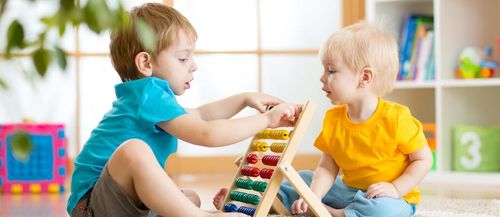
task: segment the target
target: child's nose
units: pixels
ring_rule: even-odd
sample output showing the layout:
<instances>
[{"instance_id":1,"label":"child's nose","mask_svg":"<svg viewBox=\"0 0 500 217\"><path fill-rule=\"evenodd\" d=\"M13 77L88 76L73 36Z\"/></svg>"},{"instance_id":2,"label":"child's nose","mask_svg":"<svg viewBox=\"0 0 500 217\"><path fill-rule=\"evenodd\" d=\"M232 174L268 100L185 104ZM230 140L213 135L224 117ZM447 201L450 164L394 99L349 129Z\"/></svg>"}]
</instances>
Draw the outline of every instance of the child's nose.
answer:
<instances>
[{"instance_id":1,"label":"child's nose","mask_svg":"<svg viewBox=\"0 0 500 217\"><path fill-rule=\"evenodd\" d=\"M320 76L320 82L324 84L326 83L326 81L324 73Z\"/></svg>"},{"instance_id":2,"label":"child's nose","mask_svg":"<svg viewBox=\"0 0 500 217\"><path fill-rule=\"evenodd\" d=\"M197 65L193 60L193 63L191 67L191 72L193 72L197 70L198 69Z\"/></svg>"}]
</instances>

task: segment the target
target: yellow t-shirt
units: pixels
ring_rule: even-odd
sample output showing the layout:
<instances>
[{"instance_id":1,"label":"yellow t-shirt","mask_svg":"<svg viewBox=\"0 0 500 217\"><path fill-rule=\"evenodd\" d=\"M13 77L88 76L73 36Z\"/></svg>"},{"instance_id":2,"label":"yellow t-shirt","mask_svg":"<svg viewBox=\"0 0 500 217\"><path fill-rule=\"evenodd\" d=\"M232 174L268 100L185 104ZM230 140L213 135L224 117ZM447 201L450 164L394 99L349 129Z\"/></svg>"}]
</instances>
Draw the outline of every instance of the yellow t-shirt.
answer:
<instances>
[{"instance_id":1,"label":"yellow t-shirt","mask_svg":"<svg viewBox=\"0 0 500 217\"><path fill-rule=\"evenodd\" d=\"M336 106L326 112L322 130L318 136L314 144L317 148L325 153L330 154L336 163L343 172L343 182L348 186L353 188L365 190L372 184L383 181L387 182L391 182L400 176L405 170L410 163L408 154L414 152L427 145L421 123L415 118L411 114L408 108L399 104L385 100L380 97L375 113L367 121L360 123L352 122L348 117L346 105L342 105ZM409 203L416 204L420 202L420 190L416 187L408 193L402 198Z\"/></svg>"}]
</instances>

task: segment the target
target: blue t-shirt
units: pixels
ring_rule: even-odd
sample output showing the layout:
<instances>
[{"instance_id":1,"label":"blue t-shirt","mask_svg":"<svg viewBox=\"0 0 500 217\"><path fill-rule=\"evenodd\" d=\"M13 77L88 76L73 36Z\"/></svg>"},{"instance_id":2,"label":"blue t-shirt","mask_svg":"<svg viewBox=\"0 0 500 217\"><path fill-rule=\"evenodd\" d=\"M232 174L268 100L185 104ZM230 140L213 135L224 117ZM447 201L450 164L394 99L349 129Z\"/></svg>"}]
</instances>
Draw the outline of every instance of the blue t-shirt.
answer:
<instances>
[{"instance_id":1,"label":"blue t-shirt","mask_svg":"<svg viewBox=\"0 0 500 217\"><path fill-rule=\"evenodd\" d=\"M178 103L167 81L152 77L140 79L126 82L116 85L115 89L117 100L113 102L113 107L103 118L95 129L93 130L89 139L84 146L81 152L75 160L75 168L72 176L71 189L71 194L68 201L67 210L70 215L72 210L78 202L96 183L102 171L108 160L116 149L125 141L134 138L140 139L149 145L153 152L159 164L163 167L168 156L177 151L177 138L164 131L156 126L157 123L170 120L187 113Z\"/></svg>"}]
</instances>

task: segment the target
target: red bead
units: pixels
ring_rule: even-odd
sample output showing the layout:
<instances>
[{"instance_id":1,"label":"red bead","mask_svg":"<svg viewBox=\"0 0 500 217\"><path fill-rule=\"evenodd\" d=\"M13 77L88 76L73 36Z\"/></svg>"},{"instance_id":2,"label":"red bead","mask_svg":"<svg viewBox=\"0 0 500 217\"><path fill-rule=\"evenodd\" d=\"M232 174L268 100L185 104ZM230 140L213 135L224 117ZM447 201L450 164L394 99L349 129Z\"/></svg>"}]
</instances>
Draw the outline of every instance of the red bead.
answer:
<instances>
[{"instance_id":1,"label":"red bead","mask_svg":"<svg viewBox=\"0 0 500 217\"><path fill-rule=\"evenodd\" d=\"M260 173L260 170L258 168L249 166L245 166L241 169L241 173L246 176L249 176L258 177Z\"/></svg>"},{"instance_id":2,"label":"red bead","mask_svg":"<svg viewBox=\"0 0 500 217\"><path fill-rule=\"evenodd\" d=\"M280 159L280 156L268 155L267 155L262 158L262 162L266 165L272 166L276 166L278 163Z\"/></svg>"},{"instance_id":3,"label":"red bead","mask_svg":"<svg viewBox=\"0 0 500 217\"><path fill-rule=\"evenodd\" d=\"M264 170L263 168L260 172L260 175L261 177L266 179L270 179L274 171L273 169L264 168Z\"/></svg>"},{"instance_id":4,"label":"red bead","mask_svg":"<svg viewBox=\"0 0 500 217\"><path fill-rule=\"evenodd\" d=\"M258 162L258 156L255 154L249 154L247 157L247 162L251 164L254 164Z\"/></svg>"}]
</instances>

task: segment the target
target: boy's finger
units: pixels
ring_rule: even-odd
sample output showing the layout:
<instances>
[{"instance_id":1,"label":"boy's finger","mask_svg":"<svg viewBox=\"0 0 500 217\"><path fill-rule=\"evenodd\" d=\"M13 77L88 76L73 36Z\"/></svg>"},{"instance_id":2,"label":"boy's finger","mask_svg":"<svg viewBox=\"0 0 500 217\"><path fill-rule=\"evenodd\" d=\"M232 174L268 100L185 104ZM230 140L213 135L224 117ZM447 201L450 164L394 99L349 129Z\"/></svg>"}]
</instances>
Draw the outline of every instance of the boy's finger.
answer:
<instances>
[{"instance_id":1,"label":"boy's finger","mask_svg":"<svg viewBox=\"0 0 500 217\"><path fill-rule=\"evenodd\" d=\"M256 108L260 113L264 113L268 110L267 107L268 106L261 105L257 105Z\"/></svg>"}]
</instances>

